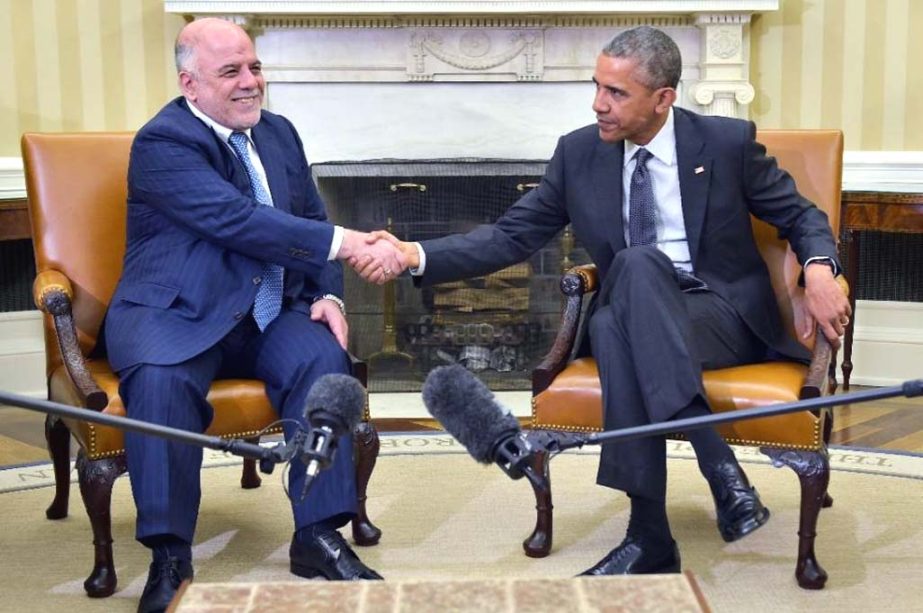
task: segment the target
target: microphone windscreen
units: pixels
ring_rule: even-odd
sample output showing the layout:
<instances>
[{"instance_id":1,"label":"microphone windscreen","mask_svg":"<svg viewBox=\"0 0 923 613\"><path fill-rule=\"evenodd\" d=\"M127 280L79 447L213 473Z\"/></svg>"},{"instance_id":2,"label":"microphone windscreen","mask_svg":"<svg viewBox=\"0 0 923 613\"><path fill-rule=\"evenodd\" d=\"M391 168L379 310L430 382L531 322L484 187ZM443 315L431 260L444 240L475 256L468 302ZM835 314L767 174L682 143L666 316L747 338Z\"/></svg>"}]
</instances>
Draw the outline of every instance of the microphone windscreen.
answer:
<instances>
[{"instance_id":1,"label":"microphone windscreen","mask_svg":"<svg viewBox=\"0 0 923 613\"><path fill-rule=\"evenodd\" d=\"M441 425L463 445L474 459L482 463L494 462L493 453L499 441L520 431L518 420L497 403L492 392L476 377L461 365L440 366L430 372L422 388L423 401L429 412Z\"/></svg>"},{"instance_id":2,"label":"microphone windscreen","mask_svg":"<svg viewBox=\"0 0 923 613\"><path fill-rule=\"evenodd\" d=\"M342 419L345 426L351 430L358 424L362 417L364 411L366 398L365 390L361 383L351 375L341 374L325 374L317 379L309 391L306 399L305 414L307 420L311 421L312 412L322 411Z\"/></svg>"}]
</instances>

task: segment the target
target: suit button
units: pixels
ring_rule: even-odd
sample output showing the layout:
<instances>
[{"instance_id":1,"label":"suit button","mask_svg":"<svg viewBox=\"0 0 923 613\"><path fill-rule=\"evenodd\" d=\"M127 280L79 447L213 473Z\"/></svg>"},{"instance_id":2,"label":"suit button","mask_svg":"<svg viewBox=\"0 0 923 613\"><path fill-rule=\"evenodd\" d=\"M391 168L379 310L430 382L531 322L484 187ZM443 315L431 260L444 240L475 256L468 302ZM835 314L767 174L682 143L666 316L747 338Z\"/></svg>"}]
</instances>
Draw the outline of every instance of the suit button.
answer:
<instances>
[{"instance_id":1,"label":"suit button","mask_svg":"<svg viewBox=\"0 0 923 613\"><path fill-rule=\"evenodd\" d=\"M233 316L235 320L241 320L243 317L243 313L241 312L235 312Z\"/></svg>"},{"instance_id":2,"label":"suit button","mask_svg":"<svg viewBox=\"0 0 923 613\"><path fill-rule=\"evenodd\" d=\"M254 276L252 280L253 284L256 285L260 284L262 280L260 276Z\"/></svg>"}]
</instances>

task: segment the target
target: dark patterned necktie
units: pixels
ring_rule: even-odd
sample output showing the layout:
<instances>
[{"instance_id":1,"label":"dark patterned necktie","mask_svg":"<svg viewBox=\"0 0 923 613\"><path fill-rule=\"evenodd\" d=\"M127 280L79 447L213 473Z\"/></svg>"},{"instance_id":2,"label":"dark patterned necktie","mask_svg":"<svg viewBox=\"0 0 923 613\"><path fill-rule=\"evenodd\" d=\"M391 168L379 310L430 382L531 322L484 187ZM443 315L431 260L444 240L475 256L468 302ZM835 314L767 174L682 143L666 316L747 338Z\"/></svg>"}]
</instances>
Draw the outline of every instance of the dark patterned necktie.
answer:
<instances>
[{"instance_id":1,"label":"dark patterned necktie","mask_svg":"<svg viewBox=\"0 0 923 613\"><path fill-rule=\"evenodd\" d=\"M652 245L657 243L656 226L656 207L650 175L647 164L652 155L649 151L640 147L635 154L636 165L630 180L629 205L629 230L630 246L645 245Z\"/></svg>"},{"instance_id":2,"label":"dark patterned necktie","mask_svg":"<svg viewBox=\"0 0 923 613\"><path fill-rule=\"evenodd\" d=\"M640 147L635 154L636 165L630 179L629 208L629 232L630 246L649 245L656 245L657 241L656 226L656 207L650 175L647 165L652 155L649 151ZM685 292L702 291L708 289L707 284L691 273L680 267L674 266L677 282L681 290Z\"/></svg>"},{"instance_id":3,"label":"dark patterned necktie","mask_svg":"<svg viewBox=\"0 0 923 613\"><path fill-rule=\"evenodd\" d=\"M282 266L266 262L263 266L261 283L257 291L253 308L253 317L262 332L280 312L282 303L284 270ZM262 205L273 206L271 195L263 185L251 160L248 148L248 137L243 132L233 132L229 138L229 143L246 169L252 191L257 202Z\"/></svg>"}]
</instances>

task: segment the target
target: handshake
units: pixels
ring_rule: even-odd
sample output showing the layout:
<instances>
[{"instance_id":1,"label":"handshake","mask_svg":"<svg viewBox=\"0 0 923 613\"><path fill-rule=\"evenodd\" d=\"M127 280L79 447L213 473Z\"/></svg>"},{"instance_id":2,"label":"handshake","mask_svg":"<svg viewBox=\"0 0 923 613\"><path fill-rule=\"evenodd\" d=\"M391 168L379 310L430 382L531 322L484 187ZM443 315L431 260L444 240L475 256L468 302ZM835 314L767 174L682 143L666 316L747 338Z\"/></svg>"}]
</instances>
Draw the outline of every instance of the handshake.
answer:
<instances>
[{"instance_id":1,"label":"handshake","mask_svg":"<svg viewBox=\"0 0 923 613\"><path fill-rule=\"evenodd\" d=\"M381 230L366 233L344 229L343 241L336 258L345 261L366 281L380 285L392 280L406 269L419 267L419 255L415 244L401 241L387 231Z\"/></svg>"}]
</instances>

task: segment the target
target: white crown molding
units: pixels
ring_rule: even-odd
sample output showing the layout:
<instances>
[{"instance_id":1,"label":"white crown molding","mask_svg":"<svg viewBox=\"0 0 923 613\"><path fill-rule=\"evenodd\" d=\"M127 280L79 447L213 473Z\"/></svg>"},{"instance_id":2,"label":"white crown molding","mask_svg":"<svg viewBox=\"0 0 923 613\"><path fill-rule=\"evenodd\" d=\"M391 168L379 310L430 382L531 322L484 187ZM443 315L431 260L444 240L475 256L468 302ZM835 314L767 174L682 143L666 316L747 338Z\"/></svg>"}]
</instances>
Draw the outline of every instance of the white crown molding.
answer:
<instances>
[{"instance_id":1,"label":"white crown molding","mask_svg":"<svg viewBox=\"0 0 923 613\"><path fill-rule=\"evenodd\" d=\"M21 158L17 157L0 157L0 200L21 199L26 197L26 193L23 167Z\"/></svg>"},{"instance_id":2,"label":"white crown molding","mask_svg":"<svg viewBox=\"0 0 923 613\"><path fill-rule=\"evenodd\" d=\"M849 191L873 191L923 193L923 151L845 151L844 156L843 189ZM16 157L0 157L0 200L19 199L27 197L21 158ZM401 157L397 153L392 157Z\"/></svg>"},{"instance_id":3,"label":"white crown molding","mask_svg":"<svg viewBox=\"0 0 923 613\"><path fill-rule=\"evenodd\" d=\"M683 14L729 12L760 12L778 10L780 0L474 0L463 1L455 0L164 0L164 12L203 16L207 15L220 16L245 15L249 16L272 15L377 15L451 14L456 15L489 14L570 14L665 13Z\"/></svg>"}]
</instances>

